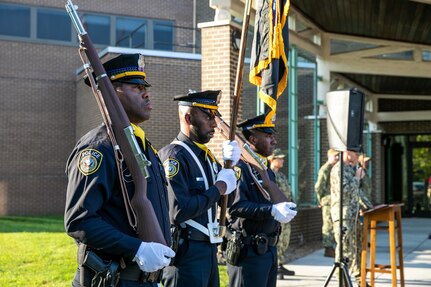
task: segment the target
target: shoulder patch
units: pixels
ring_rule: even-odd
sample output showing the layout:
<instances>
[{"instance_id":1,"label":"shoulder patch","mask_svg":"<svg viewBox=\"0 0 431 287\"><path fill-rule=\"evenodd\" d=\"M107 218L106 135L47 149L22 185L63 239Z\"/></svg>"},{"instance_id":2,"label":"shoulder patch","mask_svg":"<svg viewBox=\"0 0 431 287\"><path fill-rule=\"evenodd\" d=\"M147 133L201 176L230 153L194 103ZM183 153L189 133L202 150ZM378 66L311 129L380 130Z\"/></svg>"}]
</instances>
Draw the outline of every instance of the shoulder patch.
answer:
<instances>
[{"instance_id":1,"label":"shoulder patch","mask_svg":"<svg viewBox=\"0 0 431 287\"><path fill-rule=\"evenodd\" d=\"M173 177L179 172L180 164L177 159L171 158L169 158L165 160L163 164L166 176L169 178L171 178Z\"/></svg>"},{"instance_id":2,"label":"shoulder patch","mask_svg":"<svg viewBox=\"0 0 431 287\"><path fill-rule=\"evenodd\" d=\"M99 168L101 164L103 158L103 154L96 150L92 149L83 149L85 150L81 151L79 155L78 166L79 171L84 175L87 176L96 172Z\"/></svg>"},{"instance_id":3,"label":"shoulder patch","mask_svg":"<svg viewBox=\"0 0 431 287\"><path fill-rule=\"evenodd\" d=\"M242 171L240 167L236 166L235 165L233 169L234 169L236 175L236 179L239 180L241 177L241 173Z\"/></svg>"}]
</instances>

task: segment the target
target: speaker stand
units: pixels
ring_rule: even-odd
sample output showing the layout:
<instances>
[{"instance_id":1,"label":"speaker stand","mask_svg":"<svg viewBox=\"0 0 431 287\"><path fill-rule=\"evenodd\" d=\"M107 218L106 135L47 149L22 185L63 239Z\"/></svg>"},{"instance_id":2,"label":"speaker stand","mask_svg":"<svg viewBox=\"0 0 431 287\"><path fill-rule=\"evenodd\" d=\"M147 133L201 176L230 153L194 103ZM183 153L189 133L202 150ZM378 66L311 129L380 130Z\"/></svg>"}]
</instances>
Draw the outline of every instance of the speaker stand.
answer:
<instances>
[{"instance_id":1,"label":"speaker stand","mask_svg":"<svg viewBox=\"0 0 431 287\"><path fill-rule=\"evenodd\" d=\"M343 179L344 173L343 152L339 152L340 170L340 197L339 220L339 242L338 240L339 256L338 261L339 262L335 261L331 271L326 280L323 287L327 287L334 273L337 268L339 269L338 279L339 283L339 287L347 286L348 287L353 287L350 276L349 275L347 266L346 261L343 257L343 241L345 230L343 226ZM343 286L343 282L345 283Z\"/></svg>"}]
</instances>

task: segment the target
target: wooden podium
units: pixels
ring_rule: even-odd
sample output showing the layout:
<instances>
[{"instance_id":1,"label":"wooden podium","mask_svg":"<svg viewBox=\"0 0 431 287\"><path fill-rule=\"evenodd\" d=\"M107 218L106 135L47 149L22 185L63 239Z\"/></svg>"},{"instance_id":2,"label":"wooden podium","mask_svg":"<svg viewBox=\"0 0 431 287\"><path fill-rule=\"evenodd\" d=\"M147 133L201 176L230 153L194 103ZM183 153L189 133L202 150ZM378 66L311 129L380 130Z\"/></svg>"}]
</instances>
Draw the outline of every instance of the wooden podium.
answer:
<instances>
[{"instance_id":1,"label":"wooden podium","mask_svg":"<svg viewBox=\"0 0 431 287\"><path fill-rule=\"evenodd\" d=\"M402 204L394 204L390 205L379 205L371 209L364 212L364 225L361 256L361 287L366 287L366 275L369 270L370 274L370 285L374 287L375 279L375 273L390 273L392 276L392 285L393 287L397 286L397 269L400 269L400 283L402 287L404 286L403 252L402 247L402 235L401 212L401 208ZM376 230L387 230L389 234L390 260L390 265L376 264L375 260L376 246ZM370 265L368 268L367 266L368 231L370 234ZM377 222L387 222L387 225L383 226L377 226ZM397 250L398 252L398 266L397 263Z\"/></svg>"}]
</instances>

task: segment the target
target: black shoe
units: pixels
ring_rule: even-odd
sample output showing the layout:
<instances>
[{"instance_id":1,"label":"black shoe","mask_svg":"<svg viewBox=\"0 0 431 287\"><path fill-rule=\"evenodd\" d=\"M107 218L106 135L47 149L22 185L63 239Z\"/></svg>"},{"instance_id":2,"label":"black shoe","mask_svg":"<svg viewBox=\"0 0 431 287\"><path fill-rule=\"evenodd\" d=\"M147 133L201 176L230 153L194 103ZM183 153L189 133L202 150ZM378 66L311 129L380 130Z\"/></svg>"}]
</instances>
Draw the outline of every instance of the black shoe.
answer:
<instances>
[{"instance_id":1,"label":"black shoe","mask_svg":"<svg viewBox=\"0 0 431 287\"><path fill-rule=\"evenodd\" d=\"M277 273L277 280L284 280L284 275L280 273Z\"/></svg>"},{"instance_id":2,"label":"black shoe","mask_svg":"<svg viewBox=\"0 0 431 287\"><path fill-rule=\"evenodd\" d=\"M281 265L279 265L277 272L278 273L283 274L281 275L294 276L295 274L295 272L291 270L286 269L286 268Z\"/></svg>"}]
</instances>

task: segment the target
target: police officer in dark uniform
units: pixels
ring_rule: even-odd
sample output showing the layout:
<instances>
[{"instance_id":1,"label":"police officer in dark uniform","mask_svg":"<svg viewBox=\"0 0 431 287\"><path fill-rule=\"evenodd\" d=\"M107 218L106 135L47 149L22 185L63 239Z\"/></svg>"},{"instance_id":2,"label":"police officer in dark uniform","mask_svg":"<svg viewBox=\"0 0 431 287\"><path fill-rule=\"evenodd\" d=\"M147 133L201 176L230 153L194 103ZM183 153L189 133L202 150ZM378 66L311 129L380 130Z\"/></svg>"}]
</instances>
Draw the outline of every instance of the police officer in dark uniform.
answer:
<instances>
[{"instance_id":1,"label":"police officer in dark uniform","mask_svg":"<svg viewBox=\"0 0 431 287\"><path fill-rule=\"evenodd\" d=\"M197 92L191 91L186 95L177 96L173 99L179 103L180 132L174 141L160 150L160 156L164 165L168 181L170 212L170 219L179 234L179 243L173 266L165 267L162 281L165 287L181 286L194 287L219 286L219 279L217 259L217 244L222 242L216 217L217 204L221 196L230 194L236 187L237 180L233 169L223 169L206 145L214 135L216 126L215 117L218 113L218 106L220 91L209 91ZM241 154L236 141L232 142L225 142L223 149L223 160L232 160L234 166L238 161Z\"/></svg>"},{"instance_id":2,"label":"police officer in dark uniform","mask_svg":"<svg viewBox=\"0 0 431 287\"><path fill-rule=\"evenodd\" d=\"M229 228L229 234L239 234L243 245L240 252L238 262L233 265L228 263L229 286L276 286L277 271L278 267L277 260L277 249L276 245L280 230L280 223L287 223L296 215L296 211L289 209L297 206L290 202L272 203L268 193L264 190L259 190L257 184L264 186L261 177L255 168L242 160L237 164L241 171L241 177L234 201L228 210L231 217ZM269 178L272 182L276 182L274 173L271 169L267 159L274 151L276 144L274 136L274 124L265 122L265 114L240 122L238 126L253 150L260 157L267 167Z\"/></svg>"},{"instance_id":3,"label":"police officer in dark uniform","mask_svg":"<svg viewBox=\"0 0 431 287\"><path fill-rule=\"evenodd\" d=\"M122 192L120 181L124 180L128 197L132 199L134 192L134 184L126 165L122 165L122 174L118 173L113 147L107 133L106 125L102 124L85 135L78 141L68 160L66 171L68 178L67 194L64 219L67 234L76 240L78 247L78 269L71 286L90 286L96 272L87 266L94 266L94 257L90 258L92 265L86 256L89 251L104 263L117 264L120 278L117 286L156 286L160 279L161 269L169 264L171 259L175 254L169 247L153 242L144 242L138 238L135 230L131 227L125 205L127 200ZM163 168L156 152L138 124L149 119L152 106L147 88L151 85L145 80L144 57L138 54L123 54L105 63L104 67L128 116L141 149L151 164L148 168L150 176L147 180L147 195L153 206L161 229L166 240L170 241L170 228L168 217L167 185ZM110 278L98 278L101 282Z\"/></svg>"}]
</instances>

